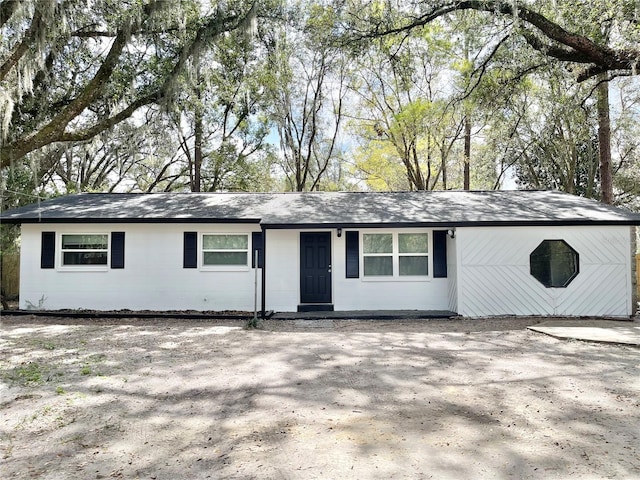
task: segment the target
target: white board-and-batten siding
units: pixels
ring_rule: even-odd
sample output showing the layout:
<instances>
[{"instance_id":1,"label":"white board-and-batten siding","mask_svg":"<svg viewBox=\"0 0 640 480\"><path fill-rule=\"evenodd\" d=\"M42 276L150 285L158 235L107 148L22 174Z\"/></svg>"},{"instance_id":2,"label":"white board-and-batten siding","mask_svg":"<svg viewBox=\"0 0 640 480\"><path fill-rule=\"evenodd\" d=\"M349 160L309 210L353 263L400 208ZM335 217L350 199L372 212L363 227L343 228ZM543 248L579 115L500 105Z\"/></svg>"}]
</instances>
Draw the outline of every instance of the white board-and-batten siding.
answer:
<instances>
[{"instance_id":1,"label":"white board-and-batten siding","mask_svg":"<svg viewBox=\"0 0 640 480\"><path fill-rule=\"evenodd\" d=\"M22 224L21 252L20 308L116 310L120 309L143 310L189 310L212 311L235 310L252 311L254 304L254 270L249 266L231 271L218 271L208 268L201 268L201 233L247 233L251 243L251 232L260 230L259 225L229 224L88 224ZM125 232L125 265L123 269L97 266L61 267L60 250L60 234L109 234L112 232ZM42 232L56 232L56 248L55 269L41 269L40 261ZM183 251L184 235L187 231L198 232L198 269L183 268Z\"/></svg>"},{"instance_id":2,"label":"white board-and-batten siding","mask_svg":"<svg viewBox=\"0 0 640 480\"><path fill-rule=\"evenodd\" d=\"M630 241L631 229L626 226L567 226L556 227L458 228L456 236L457 286L458 314L469 317L478 317L502 315L543 315L594 316L628 316L632 314L631 295L631 267ZM544 240L565 240L579 255L579 273L566 288L547 288L530 275L530 254Z\"/></svg>"}]
</instances>

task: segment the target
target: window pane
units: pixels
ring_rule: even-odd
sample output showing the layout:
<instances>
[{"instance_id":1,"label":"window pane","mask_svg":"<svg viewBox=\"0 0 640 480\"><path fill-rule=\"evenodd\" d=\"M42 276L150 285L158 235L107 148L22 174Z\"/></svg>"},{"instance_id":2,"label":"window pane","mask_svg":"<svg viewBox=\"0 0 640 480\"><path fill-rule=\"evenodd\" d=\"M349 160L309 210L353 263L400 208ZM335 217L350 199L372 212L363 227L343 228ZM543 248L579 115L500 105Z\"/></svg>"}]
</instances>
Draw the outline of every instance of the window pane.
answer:
<instances>
[{"instance_id":1,"label":"window pane","mask_svg":"<svg viewBox=\"0 0 640 480\"><path fill-rule=\"evenodd\" d=\"M577 260L575 255L573 252L564 250L560 251L552 245L550 259L550 272L551 284L555 286L565 286L577 270Z\"/></svg>"},{"instance_id":2,"label":"window pane","mask_svg":"<svg viewBox=\"0 0 640 480\"><path fill-rule=\"evenodd\" d=\"M107 265L107 252L63 252L63 265Z\"/></svg>"},{"instance_id":3,"label":"window pane","mask_svg":"<svg viewBox=\"0 0 640 480\"><path fill-rule=\"evenodd\" d=\"M106 250L108 246L107 234L98 234L82 235L74 234L72 235L66 234L62 236L62 248L65 249L81 250L86 249L102 249Z\"/></svg>"},{"instance_id":4,"label":"window pane","mask_svg":"<svg viewBox=\"0 0 640 480\"><path fill-rule=\"evenodd\" d=\"M428 234L398 234L399 246L399 253L428 253Z\"/></svg>"},{"instance_id":5,"label":"window pane","mask_svg":"<svg viewBox=\"0 0 640 480\"><path fill-rule=\"evenodd\" d=\"M203 235L203 249L208 250L244 250L248 249L248 235Z\"/></svg>"},{"instance_id":6,"label":"window pane","mask_svg":"<svg viewBox=\"0 0 640 480\"><path fill-rule=\"evenodd\" d=\"M388 256L378 256L370 257L364 256L364 276L392 276L393 272L392 257Z\"/></svg>"},{"instance_id":7,"label":"window pane","mask_svg":"<svg viewBox=\"0 0 640 480\"><path fill-rule=\"evenodd\" d=\"M203 265L238 265L247 266L247 252L204 252L203 257Z\"/></svg>"},{"instance_id":8,"label":"window pane","mask_svg":"<svg viewBox=\"0 0 640 480\"><path fill-rule=\"evenodd\" d=\"M428 275L428 256L400 256L399 259L399 275L414 276L424 276Z\"/></svg>"},{"instance_id":9,"label":"window pane","mask_svg":"<svg viewBox=\"0 0 640 480\"><path fill-rule=\"evenodd\" d=\"M563 240L545 240L530 254L530 273L546 287L566 287L575 277L578 273L579 269L579 258L577 252Z\"/></svg>"},{"instance_id":10,"label":"window pane","mask_svg":"<svg viewBox=\"0 0 640 480\"><path fill-rule=\"evenodd\" d=\"M392 253L393 243L392 234L363 234L363 253Z\"/></svg>"}]
</instances>

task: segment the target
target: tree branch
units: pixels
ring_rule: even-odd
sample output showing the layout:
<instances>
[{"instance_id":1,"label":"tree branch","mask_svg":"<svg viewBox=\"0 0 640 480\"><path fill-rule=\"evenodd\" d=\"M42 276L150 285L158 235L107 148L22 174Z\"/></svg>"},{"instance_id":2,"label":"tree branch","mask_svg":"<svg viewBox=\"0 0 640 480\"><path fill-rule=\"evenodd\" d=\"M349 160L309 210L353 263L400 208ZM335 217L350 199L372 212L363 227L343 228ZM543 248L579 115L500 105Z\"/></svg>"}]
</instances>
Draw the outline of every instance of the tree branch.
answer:
<instances>
[{"instance_id":1,"label":"tree branch","mask_svg":"<svg viewBox=\"0 0 640 480\"><path fill-rule=\"evenodd\" d=\"M4 0L0 5L0 28L11 18L17 9L21 2L18 0Z\"/></svg>"},{"instance_id":2,"label":"tree branch","mask_svg":"<svg viewBox=\"0 0 640 480\"><path fill-rule=\"evenodd\" d=\"M144 6L144 13L136 24L120 30L114 39L108 53L97 72L84 88L81 93L66 106L50 121L35 132L0 147L0 166L5 167L15 160L22 158L29 153L49 144L60 141L85 140L126 119L138 108L153 102L170 91L177 76L184 68L187 61L199 48L224 31L231 31L239 28L252 12L248 12L243 18L233 15L226 17L212 16L207 23L200 27L194 40L180 50L173 68L157 91L136 100L118 114L102 121L91 127L75 134L66 131L68 124L83 113L83 111L102 95L105 88L118 65L120 56L130 38L130 32L138 29L141 25L161 2L152 2Z\"/></svg>"},{"instance_id":3,"label":"tree branch","mask_svg":"<svg viewBox=\"0 0 640 480\"><path fill-rule=\"evenodd\" d=\"M531 46L550 56L566 62L591 63L592 65L579 76L578 81L583 81L600 73L612 70L623 70L635 72L640 56L640 49L613 49L595 42L586 36L571 32L519 2L503 0L468 0L464 1L449 1L436 6L428 12L415 18L401 26L382 29L377 25L373 30L360 35L361 39L381 37L408 31L424 26L436 19L456 11L469 10L483 11L487 13L515 17L534 27L544 36L556 44L545 44L531 35L523 34Z\"/></svg>"},{"instance_id":4,"label":"tree branch","mask_svg":"<svg viewBox=\"0 0 640 480\"><path fill-rule=\"evenodd\" d=\"M159 91L152 94L139 98L133 102L127 107L115 115L102 120L89 128L78 132L65 132L61 133L57 141L64 142L77 142L89 140L98 134L112 127L131 116L136 110L143 106L149 105L157 100L159 96Z\"/></svg>"},{"instance_id":5,"label":"tree branch","mask_svg":"<svg viewBox=\"0 0 640 480\"><path fill-rule=\"evenodd\" d=\"M17 45L11 54L0 66L0 81L2 81L29 49L31 45L35 42L36 36L41 29L44 28L44 25L40 11L37 8L30 25L27 31L25 32L23 40Z\"/></svg>"}]
</instances>

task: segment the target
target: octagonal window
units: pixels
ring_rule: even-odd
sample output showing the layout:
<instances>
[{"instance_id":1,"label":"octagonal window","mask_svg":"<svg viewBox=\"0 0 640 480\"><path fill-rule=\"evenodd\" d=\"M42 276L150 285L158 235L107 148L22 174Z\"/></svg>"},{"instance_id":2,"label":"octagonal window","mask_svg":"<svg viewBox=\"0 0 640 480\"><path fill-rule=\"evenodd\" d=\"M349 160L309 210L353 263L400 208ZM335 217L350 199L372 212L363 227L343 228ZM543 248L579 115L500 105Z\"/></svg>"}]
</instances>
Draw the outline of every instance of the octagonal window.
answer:
<instances>
[{"instance_id":1,"label":"octagonal window","mask_svg":"<svg viewBox=\"0 0 640 480\"><path fill-rule=\"evenodd\" d=\"M570 245L563 240L544 240L538 246L530 255L530 273L547 288L554 287L566 287L576 277L579 272L579 255Z\"/></svg>"}]
</instances>

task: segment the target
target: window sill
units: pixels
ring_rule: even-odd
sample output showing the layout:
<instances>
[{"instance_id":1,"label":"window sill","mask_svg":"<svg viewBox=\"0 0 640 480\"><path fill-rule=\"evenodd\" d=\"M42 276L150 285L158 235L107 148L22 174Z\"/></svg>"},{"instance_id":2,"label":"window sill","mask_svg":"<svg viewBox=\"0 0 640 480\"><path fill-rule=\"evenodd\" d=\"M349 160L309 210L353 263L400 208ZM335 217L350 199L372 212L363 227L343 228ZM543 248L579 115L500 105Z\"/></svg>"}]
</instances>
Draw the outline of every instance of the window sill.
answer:
<instances>
[{"instance_id":1,"label":"window sill","mask_svg":"<svg viewBox=\"0 0 640 480\"><path fill-rule=\"evenodd\" d=\"M430 276L362 276L361 278L363 282L387 282L391 283L402 282L430 282L433 278Z\"/></svg>"},{"instance_id":2,"label":"window sill","mask_svg":"<svg viewBox=\"0 0 640 480\"><path fill-rule=\"evenodd\" d=\"M248 266L200 266L199 271L206 272L246 272L252 269Z\"/></svg>"},{"instance_id":3,"label":"window sill","mask_svg":"<svg viewBox=\"0 0 640 480\"><path fill-rule=\"evenodd\" d=\"M108 272L110 267L106 266L86 265L88 266L62 266L55 269L60 272Z\"/></svg>"}]
</instances>

